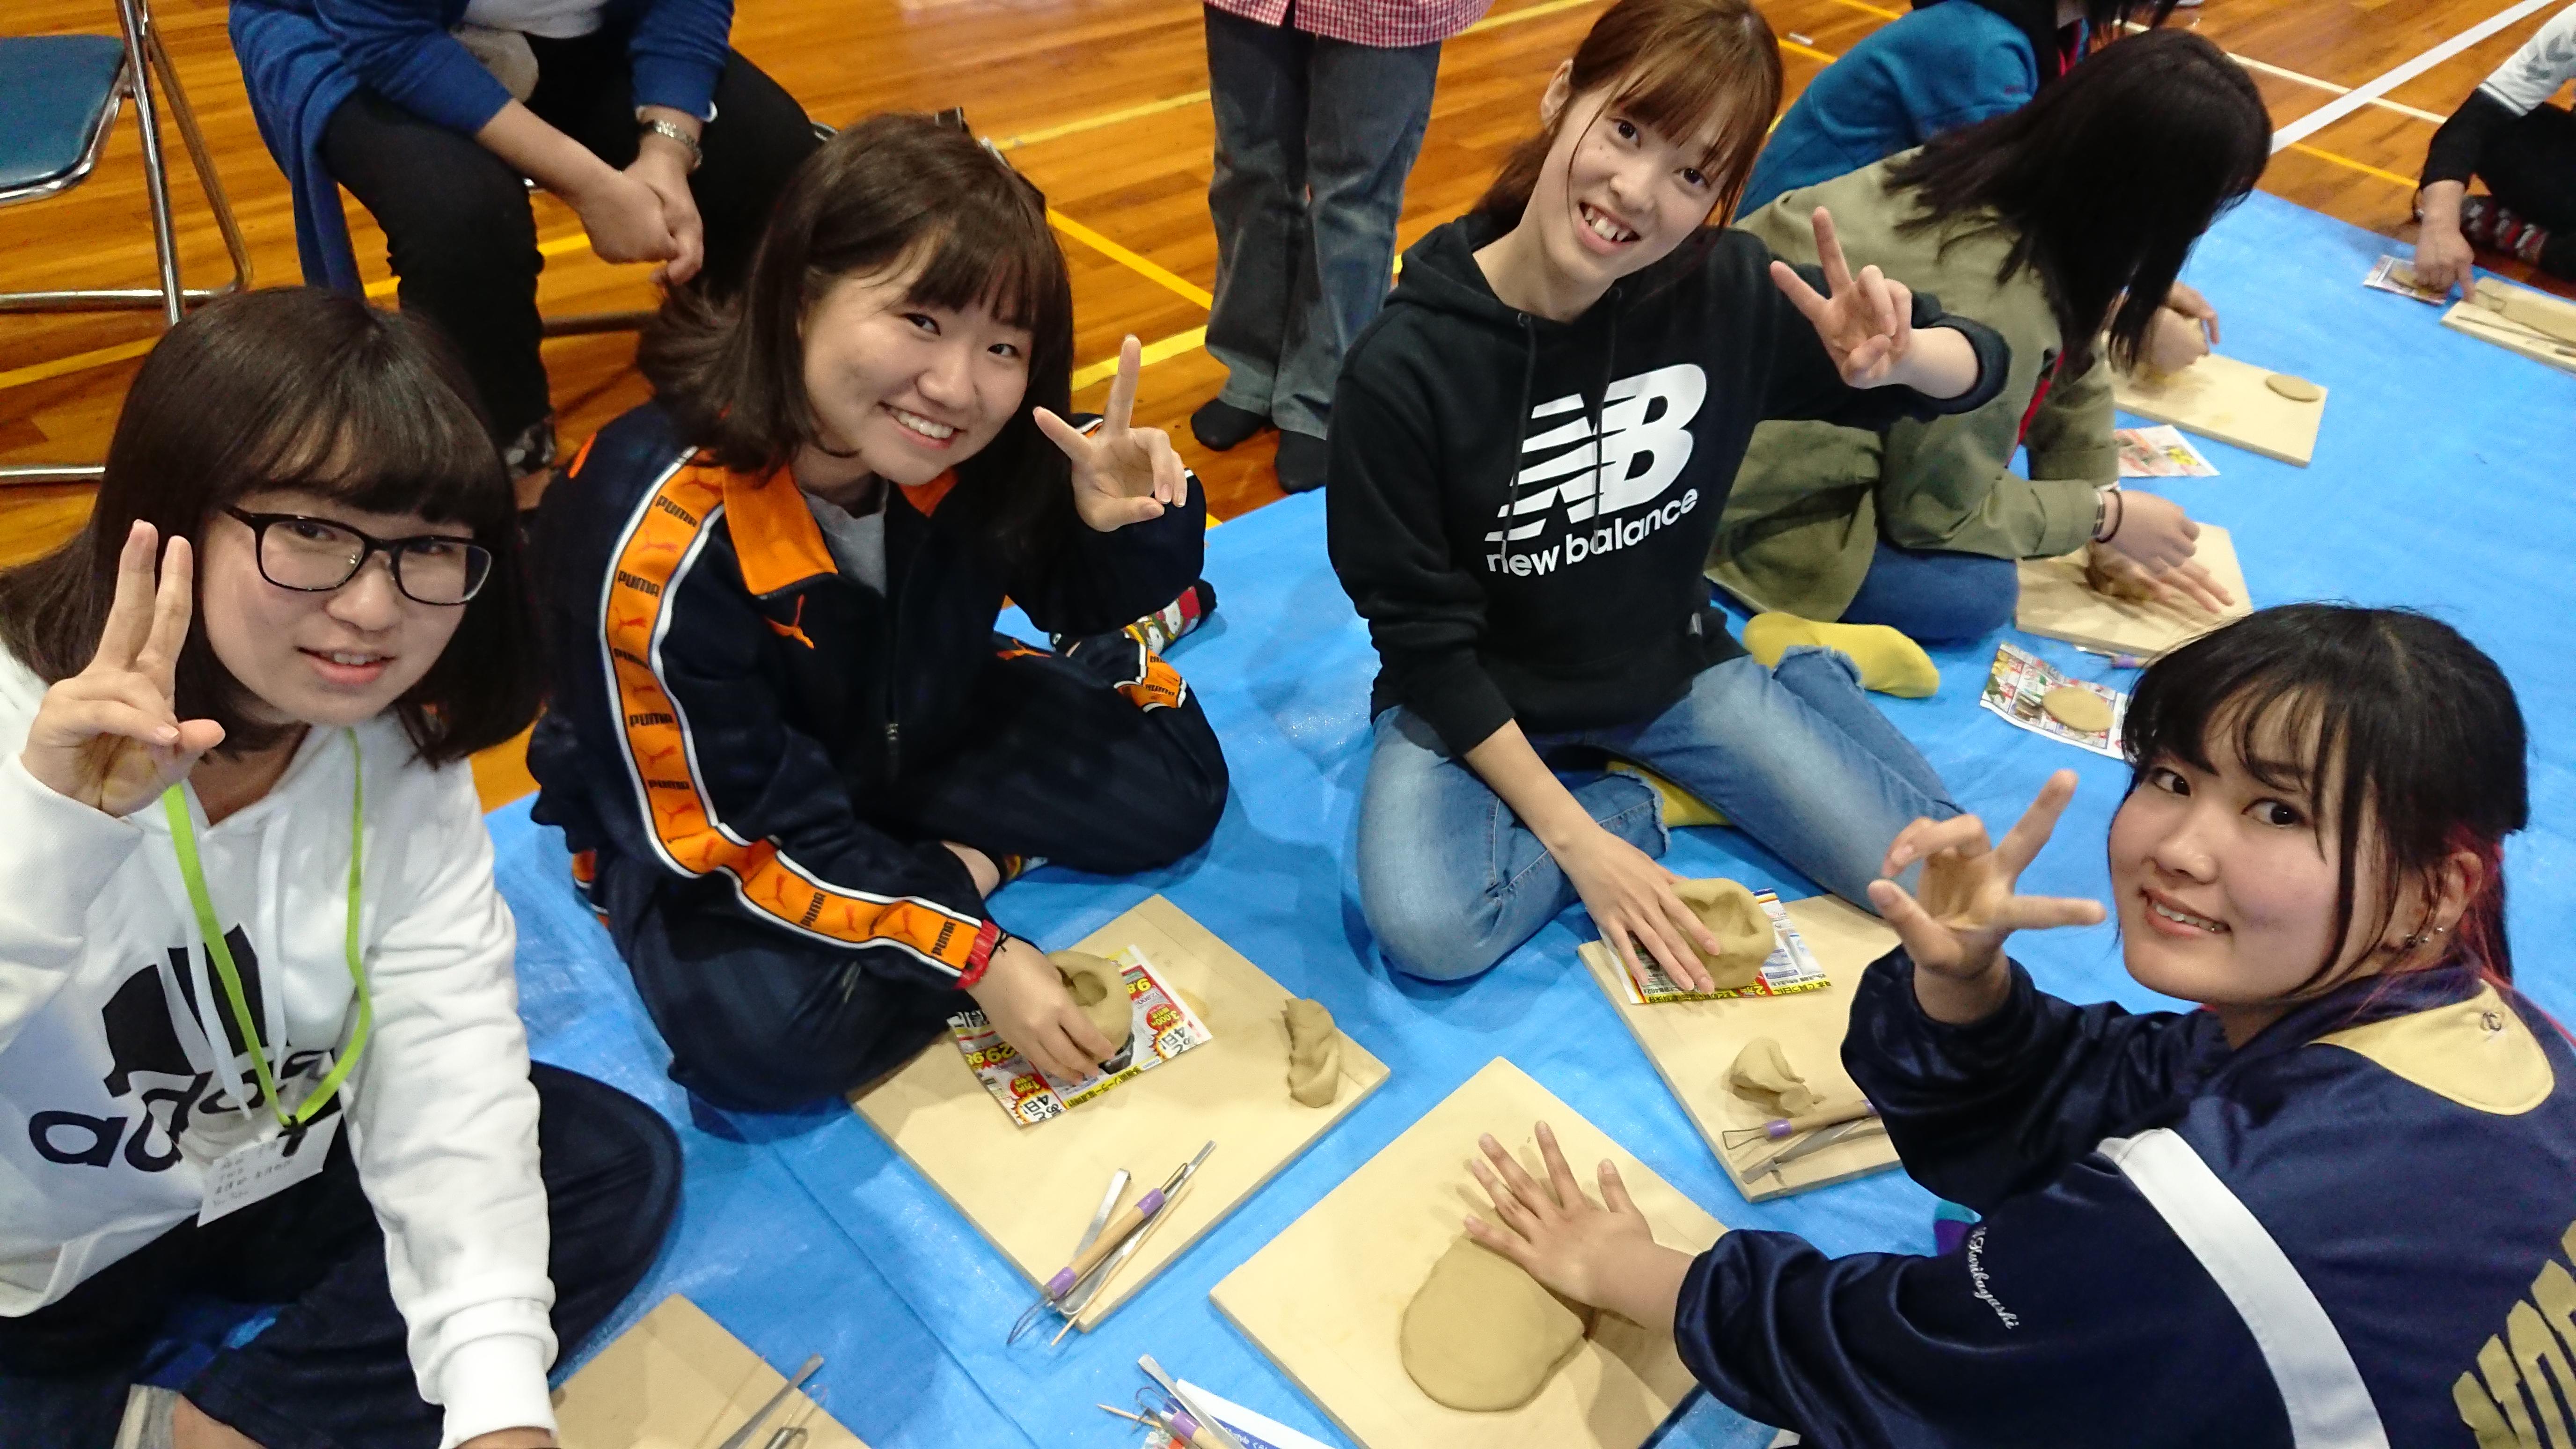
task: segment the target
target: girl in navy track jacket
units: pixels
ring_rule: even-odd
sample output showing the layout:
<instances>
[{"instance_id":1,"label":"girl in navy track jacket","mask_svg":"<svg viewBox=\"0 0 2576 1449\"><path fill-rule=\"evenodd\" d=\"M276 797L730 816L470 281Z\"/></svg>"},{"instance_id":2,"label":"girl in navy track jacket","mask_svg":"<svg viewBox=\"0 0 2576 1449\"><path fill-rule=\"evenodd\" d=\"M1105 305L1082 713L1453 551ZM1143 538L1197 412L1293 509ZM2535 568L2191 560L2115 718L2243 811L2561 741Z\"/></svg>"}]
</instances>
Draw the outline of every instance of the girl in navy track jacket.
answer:
<instances>
[{"instance_id":1,"label":"girl in navy track jacket","mask_svg":"<svg viewBox=\"0 0 2576 1449\"><path fill-rule=\"evenodd\" d=\"M1543 1126L1544 1187L1488 1139L1479 1172L1498 1208L1468 1231L1566 1296L1674 1329L1685 1359L1717 1398L1822 1445L2516 1446L2556 1441L2569 1423L2576 1298L2576 1056L2562 1030L2514 989L2504 931L2501 840L2527 820L2523 724L2510 687L2491 661L2448 627L2410 612L2300 604L2265 611L2185 647L2147 671L2125 722L2133 781L2108 835L2114 903L2131 974L2204 1010L2142 1014L2048 997L2001 949L2010 931L2100 921L2100 902L2018 896L2014 881L2046 841L2075 783L2062 771L2000 843L1973 816L1913 825L1891 846L1886 871L1926 864L1918 895L1881 881L1871 895L1903 939L1859 984L1843 1055L1918 1182L1983 1214L1960 1250L1944 1256L1826 1255L1788 1233L1733 1231L1696 1259L1658 1245L1605 1162L1599 1207L1583 1194Z\"/></svg>"}]
</instances>

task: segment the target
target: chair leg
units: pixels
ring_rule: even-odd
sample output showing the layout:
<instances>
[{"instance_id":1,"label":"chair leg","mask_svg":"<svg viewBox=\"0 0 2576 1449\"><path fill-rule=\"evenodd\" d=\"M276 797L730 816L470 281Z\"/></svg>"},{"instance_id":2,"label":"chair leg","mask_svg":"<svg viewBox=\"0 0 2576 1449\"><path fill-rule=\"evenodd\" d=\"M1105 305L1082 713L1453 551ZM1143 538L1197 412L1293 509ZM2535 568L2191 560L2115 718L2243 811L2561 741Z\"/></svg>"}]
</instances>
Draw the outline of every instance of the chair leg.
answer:
<instances>
[{"instance_id":1,"label":"chair leg","mask_svg":"<svg viewBox=\"0 0 2576 1449\"><path fill-rule=\"evenodd\" d=\"M0 465L0 487L47 484L97 483L104 475L103 465L52 464Z\"/></svg>"},{"instance_id":2,"label":"chair leg","mask_svg":"<svg viewBox=\"0 0 2576 1449\"><path fill-rule=\"evenodd\" d=\"M170 108L226 247L234 275L226 285L211 290L199 289L184 293L189 302L199 302L249 289L252 284L252 263L236 217L206 147L198 121L155 27L148 34L153 69L160 77Z\"/></svg>"},{"instance_id":3,"label":"chair leg","mask_svg":"<svg viewBox=\"0 0 2576 1449\"><path fill-rule=\"evenodd\" d=\"M134 92L159 268L165 325L175 327L184 315L184 305L157 110L150 79L150 55L147 20L137 0L118 0L118 12L134 80Z\"/></svg>"}]
</instances>

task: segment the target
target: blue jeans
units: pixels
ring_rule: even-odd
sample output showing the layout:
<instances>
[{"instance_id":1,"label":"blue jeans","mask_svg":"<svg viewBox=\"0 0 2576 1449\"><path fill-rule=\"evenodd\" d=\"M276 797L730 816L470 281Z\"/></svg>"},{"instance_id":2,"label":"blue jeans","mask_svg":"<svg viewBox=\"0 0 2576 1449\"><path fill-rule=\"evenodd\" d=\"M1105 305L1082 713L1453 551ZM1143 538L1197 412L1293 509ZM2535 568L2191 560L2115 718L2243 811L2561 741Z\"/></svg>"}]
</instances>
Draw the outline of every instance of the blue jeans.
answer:
<instances>
[{"instance_id":1,"label":"blue jeans","mask_svg":"<svg viewBox=\"0 0 2576 1449\"><path fill-rule=\"evenodd\" d=\"M1220 256L1205 346L1229 370L1222 401L1273 420L1282 430L1322 438L1343 353L1380 308L1389 289L1403 189L1428 121L1441 46L1436 42L1396 49L1365 46L1256 22L1208 6L1205 33L1216 141L1209 204Z\"/></svg>"},{"instance_id":2,"label":"blue jeans","mask_svg":"<svg viewBox=\"0 0 2576 1449\"><path fill-rule=\"evenodd\" d=\"M1896 832L1918 817L1946 818L1959 812L1931 764L1867 701L1848 657L1826 649L1789 650L1775 672L1743 656L1704 670L1681 701L1643 723L1531 737L1542 758L1570 750L1598 752L1646 766L1719 810L1736 826L1834 893L1861 905ZM1489 968L1579 898L1575 888L1537 838L1463 761L1450 756L1421 718L1399 705L1378 715L1360 815L1357 870L1363 912L1389 962L1410 974L1444 981L1470 977ZM1567 783L1592 818L1613 834L1660 858L1667 844L1658 795L1635 778L1602 773Z\"/></svg>"},{"instance_id":3,"label":"blue jeans","mask_svg":"<svg viewBox=\"0 0 2576 1449\"><path fill-rule=\"evenodd\" d=\"M1842 612L1841 623L1890 625L1919 643L1959 643L1982 638L2012 623L2018 600L2018 564L2013 560L1959 552L1907 550L1880 538L1867 575L1850 605Z\"/></svg>"}]
</instances>

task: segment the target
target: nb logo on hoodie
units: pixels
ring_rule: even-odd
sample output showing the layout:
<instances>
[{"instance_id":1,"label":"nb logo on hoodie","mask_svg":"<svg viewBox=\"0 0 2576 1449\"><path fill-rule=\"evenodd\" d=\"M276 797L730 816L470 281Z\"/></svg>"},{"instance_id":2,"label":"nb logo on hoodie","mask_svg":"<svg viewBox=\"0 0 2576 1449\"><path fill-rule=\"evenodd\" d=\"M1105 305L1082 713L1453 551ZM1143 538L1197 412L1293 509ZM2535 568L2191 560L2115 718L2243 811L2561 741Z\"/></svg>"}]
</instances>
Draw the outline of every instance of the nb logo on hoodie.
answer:
<instances>
[{"instance_id":1,"label":"nb logo on hoodie","mask_svg":"<svg viewBox=\"0 0 2576 1449\"><path fill-rule=\"evenodd\" d=\"M1657 501L1681 477L1695 442L1688 428L1706 399L1706 378L1700 366L1683 362L1613 381L1605 390L1600 429L1595 433L1580 394L1566 395L1534 406L1511 495L1498 510L1496 529L1486 535L1488 571L1523 575L1549 573L1634 544L1687 514L1698 504L1696 489L1658 505Z\"/></svg>"}]
</instances>

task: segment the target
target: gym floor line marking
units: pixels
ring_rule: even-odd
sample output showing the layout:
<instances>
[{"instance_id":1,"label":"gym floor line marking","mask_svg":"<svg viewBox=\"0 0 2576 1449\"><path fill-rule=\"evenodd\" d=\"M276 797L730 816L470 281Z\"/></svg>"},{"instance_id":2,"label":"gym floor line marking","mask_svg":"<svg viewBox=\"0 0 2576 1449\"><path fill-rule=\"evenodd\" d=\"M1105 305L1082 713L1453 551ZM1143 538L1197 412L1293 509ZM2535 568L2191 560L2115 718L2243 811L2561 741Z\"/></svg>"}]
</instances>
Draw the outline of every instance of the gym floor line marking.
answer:
<instances>
[{"instance_id":1,"label":"gym floor line marking","mask_svg":"<svg viewBox=\"0 0 2576 1449\"><path fill-rule=\"evenodd\" d=\"M1140 367L1149 367L1198 348L1204 344L1207 328L1201 326L1143 345L1140 351ZM1110 379L1117 371L1118 357L1114 356L1083 366L1072 373L1069 391L1076 393Z\"/></svg>"},{"instance_id":2,"label":"gym floor line marking","mask_svg":"<svg viewBox=\"0 0 2576 1449\"><path fill-rule=\"evenodd\" d=\"M2277 129L2272 140L2274 152L2301 141L2358 110L2364 105L2539 10L2558 4L2560 0L2522 0L2503 11L2368 81L2323 106Z\"/></svg>"},{"instance_id":3,"label":"gym floor line marking","mask_svg":"<svg viewBox=\"0 0 2576 1449\"><path fill-rule=\"evenodd\" d=\"M2417 179L2382 169L2303 142L2293 142L2286 148L2345 168L2399 185L2411 191L2418 187Z\"/></svg>"},{"instance_id":4,"label":"gym floor line marking","mask_svg":"<svg viewBox=\"0 0 2576 1449\"><path fill-rule=\"evenodd\" d=\"M1202 308L1212 307L1212 294L1172 272L1050 207L1046 212L1050 223L1068 236Z\"/></svg>"},{"instance_id":5,"label":"gym floor line marking","mask_svg":"<svg viewBox=\"0 0 2576 1449\"><path fill-rule=\"evenodd\" d=\"M2353 88L2255 59L2239 53L2227 51L2228 57L2248 69L2340 96L2350 94ZM2449 118L2432 112L2375 96L2368 99L2370 105L2438 125L2442 124ZM2141 33L2149 27L2136 22L2125 22L2130 33ZM1855 0L1841 0L1841 3L1855 3Z\"/></svg>"}]
</instances>

